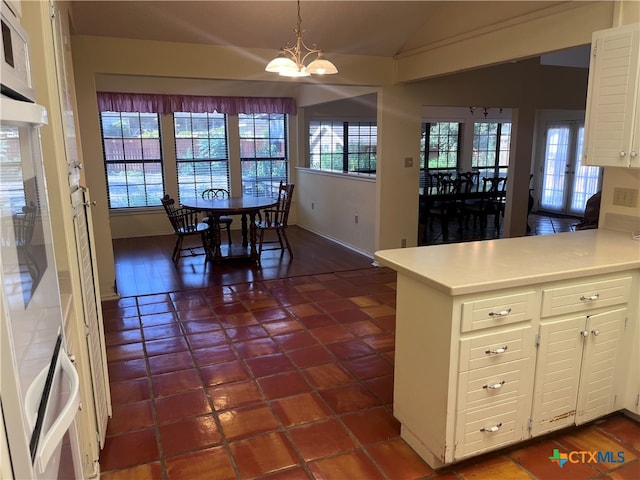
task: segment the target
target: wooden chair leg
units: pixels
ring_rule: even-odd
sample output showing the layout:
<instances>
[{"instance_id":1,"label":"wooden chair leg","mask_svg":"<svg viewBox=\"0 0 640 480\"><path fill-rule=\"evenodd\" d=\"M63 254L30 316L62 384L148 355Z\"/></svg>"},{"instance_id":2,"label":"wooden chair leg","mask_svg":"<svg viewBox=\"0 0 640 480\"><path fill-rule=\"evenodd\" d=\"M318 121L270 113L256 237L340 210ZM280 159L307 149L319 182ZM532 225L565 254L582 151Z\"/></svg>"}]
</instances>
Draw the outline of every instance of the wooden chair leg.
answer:
<instances>
[{"instance_id":1,"label":"wooden chair leg","mask_svg":"<svg viewBox=\"0 0 640 480\"><path fill-rule=\"evenodd\" d=\"M205 252L205 261L213 258L212 257L211 251L209 247L209 241L208 243L209 236L206 231L201 234L202 245Z\"/></svg>"},{"instance_id":2,"label":"wooden chair leg","mask_svg":"<svg viewBox=\"0 0 640 480\"><path fill-rule=\"evenodd\" d=\"M286 234L286 230L283 229L282 231L282 235L285 241L287 249L289 252L290 257L291 259L293 258L293 254L292 249L289 242L288 238Z\"/></svg>"},{"instance_id":3,"label":"wooden chair leg","mask_svg":"<svg viewBox=\"0 0 640 480\"><path fill-rule=\"evenodd\" d=\"M284 251L284 245L282 239L282 234L283 232L279 227L276 231L277 236L280 247L283 253Z\"/></svg>"},{"instance_id":4,"label":"wooden chair leg","mask_svg":"<svg viewBox=\"0 0 640 480\"><path fill-rule=\"evenodd\" d=\"M230 223L228 223L227 222L226 227L228 238L228 244L230 248L232 245L232 241L230 227Z\"/></svg>"},{"instance_id":5,"label":"wooden chair leg","mask_svg":"<svg viewBox=\"0 0 640 480\"><path fill-rule=\"evenodd\" d=\"M263 246L264 240L265 230L260 230L259 243L258 257L260 258L263 250Z\"/></svg>"},{"instance_id":6,"label":"wooden chair leg","mask_svg":"<svg viewBox=\"0 0 640 480\"><path fill-rule=\"evenodd\" d=\"M177 265L178 261L180 257L180 253L182 246L183 237L178 235L172 256L173 262Z\"/></svg>"}]
</instances>

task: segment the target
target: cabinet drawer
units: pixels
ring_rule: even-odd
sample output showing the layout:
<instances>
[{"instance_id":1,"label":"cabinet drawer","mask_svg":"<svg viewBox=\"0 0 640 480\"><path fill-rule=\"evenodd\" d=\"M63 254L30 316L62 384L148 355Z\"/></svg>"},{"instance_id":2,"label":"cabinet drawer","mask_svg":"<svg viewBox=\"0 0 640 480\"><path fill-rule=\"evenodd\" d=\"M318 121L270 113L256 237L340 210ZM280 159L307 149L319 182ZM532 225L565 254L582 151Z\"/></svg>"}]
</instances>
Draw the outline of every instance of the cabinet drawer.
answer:
<instances>
[{"instance_id":1,"label":"cabinet drawer","mask_svg":"<svg viewBox=\"0 0 640 480\"><path fill-rule=\"evenodd\" d=\"M458 413L455 437L456 449L454 456L456 460L472 455L499 448L526 438L529 403L526 395L485 408L465 411Z\"/></svg>"},{"instance_id":2,"label":"cabinet drawer","mask_svg":"<svg viewBox=\"0 0 640 480\"><path fill-rule=\"evenodd\" d=\"M491 366L531 357L534 346L534 338L531 325L519 328L493 333L464 338L460 340L459 366L458 372Z\"/></svg>"},{"instance_id":3,"label":"cabinet drawer","mask_svg":"<svg viewBox=\"0 0 640 480\"><path fill-rule=\"evenodd\" d=\"M543 289L541 317L546 317L569 313L583 312L591 309L625 303L629 300L631 285L632 281L631 277L620 277L607 280L597 281L552 288Z\"/></svg>"},{"instance_id":4,"label":"cabinet drawer","mask_svg":"<svg viewBox=\"0 0 640 480\"><path fill-rule=\"evenodd\" d=\"M535 292L530 291L509 295L497 296L465 302L462 305L461 332L466 332L491 327L511 324L531 319L535 314L536 309Z\"/></svg>"},{"instance_id":5,"label":"cabinet drawer","mask_svg":"<svg viewBox=\"0 0 640 480\"><path fill-rule=\"evenodd\" d=\"M532 385L532 377L531 366L534 358L529 358L468 371L460 373L458 377L458 398L457 407L458 411L490 406L529 393Z\"/></svg>"}]
</instances>

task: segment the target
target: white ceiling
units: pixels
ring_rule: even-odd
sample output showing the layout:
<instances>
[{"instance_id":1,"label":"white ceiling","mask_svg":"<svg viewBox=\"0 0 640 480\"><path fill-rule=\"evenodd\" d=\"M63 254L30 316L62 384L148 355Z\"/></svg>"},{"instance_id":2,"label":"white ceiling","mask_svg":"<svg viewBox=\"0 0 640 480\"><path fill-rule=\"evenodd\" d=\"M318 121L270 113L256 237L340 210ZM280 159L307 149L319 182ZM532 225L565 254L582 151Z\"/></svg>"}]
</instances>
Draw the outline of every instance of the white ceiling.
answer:
<instances>
[{"instance_id":1,"label":"white ceiling","mask_svg":"<svg viewBox=\"0 0 640 480\"><path fill-rule=\"evenodd\" d=\"M307 45L315 44L324 50L328 58L334 53L382 56L388 57L463 34L563 2L529 1L349 1L327 0L323 1L303 0L301 4L302 25ZM296 2L291 0L281 1L106 1L76 0L72 3L72 34L193 43L272 49L276 51L286 43L293 41L297 15Z\"/></svg>"}]
</instances>

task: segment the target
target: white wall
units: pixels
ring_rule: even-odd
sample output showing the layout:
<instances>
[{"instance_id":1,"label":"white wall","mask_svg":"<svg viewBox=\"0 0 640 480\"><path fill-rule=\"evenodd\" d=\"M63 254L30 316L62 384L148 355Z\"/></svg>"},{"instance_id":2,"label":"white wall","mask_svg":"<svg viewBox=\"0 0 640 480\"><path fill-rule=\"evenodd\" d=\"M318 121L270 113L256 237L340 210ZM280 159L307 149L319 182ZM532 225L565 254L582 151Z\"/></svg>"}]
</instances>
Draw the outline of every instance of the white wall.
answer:
<instances>
[{"instance_id":1,"label":"white wall","mask_svg":"<svg viewBox=\"0 0 640 480\"><path fill-rule=\"evenodd\" d=\"M371 256L375 248L374 230L376 215L376 187L375 178L342 175L316 171L298 167L296 177L297 225L336 241L361 253Z\"/></svg>"}]
</instances>

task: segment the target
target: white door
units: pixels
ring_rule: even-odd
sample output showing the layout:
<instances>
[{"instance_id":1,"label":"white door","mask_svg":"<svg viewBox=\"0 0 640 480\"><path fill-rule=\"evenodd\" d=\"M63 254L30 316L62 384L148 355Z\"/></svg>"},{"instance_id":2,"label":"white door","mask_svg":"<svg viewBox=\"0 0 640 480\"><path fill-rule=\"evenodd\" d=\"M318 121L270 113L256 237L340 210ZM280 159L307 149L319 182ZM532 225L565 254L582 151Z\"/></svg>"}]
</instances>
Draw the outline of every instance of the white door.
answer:
<instances>
[{"instance_id":1,"label":"white door","mask_svg":"<svg viewBox=\"0 0 640 480\"><path fill-rule=\"evenodd\" d=\"M109 387L102 312L99 306L99 290L96 278L94 274L97 270L95 255L92 245L95 245L93 235L91 213L90 207L92 203L90 199L88 189L83 187L75 191L72 196L77 257L79 264L82 295L82 300L89 358L97 428L100 446L104 446L108 418L111 414L110 391Z\"/></svg>"},{"instance_id":2,"label":"white door","mask_svg":"<svg viewBox=\"0 0 640 480\"><path fill-rule=\"evenodd\" d=\"M624 322L627 312L625 308L618 309L589 316L586 327L588 334L585 340L585 344L576 415L576 423L581 424L615 411L616 393L615 389L616 373L619 369L621 360L619 354L621 337L624 331Z\"/></svg>"},{"instance_id":3,"label":"white door","mask_svg":"<svg viewBox=\"0 0 640 480\"><path fill-rule=\"evenodd\" d=\"M582 154L584 138L584 122L578 121L564 121L560 122L548 122L545 126L545 141L542 189L540 200L540 209L545 211L579 216L583 215L587 200L600 189L600 167L582 166Z\"/></svg>"},{"instance_id":4,"label":"white door","mask_svg":"<svg viewBox=\"0 0 640 480\"><path fill-rule=\"evenodd\" d=\"M557 320L541 323L539 331L539 349L537 357L532 414L532 424L531 435L535 436L572 425L574 423L581 367L583 347L583 337L581 333L585 326L585 315L573 317L565 317Z\"/></svg>"}]
</instances>

